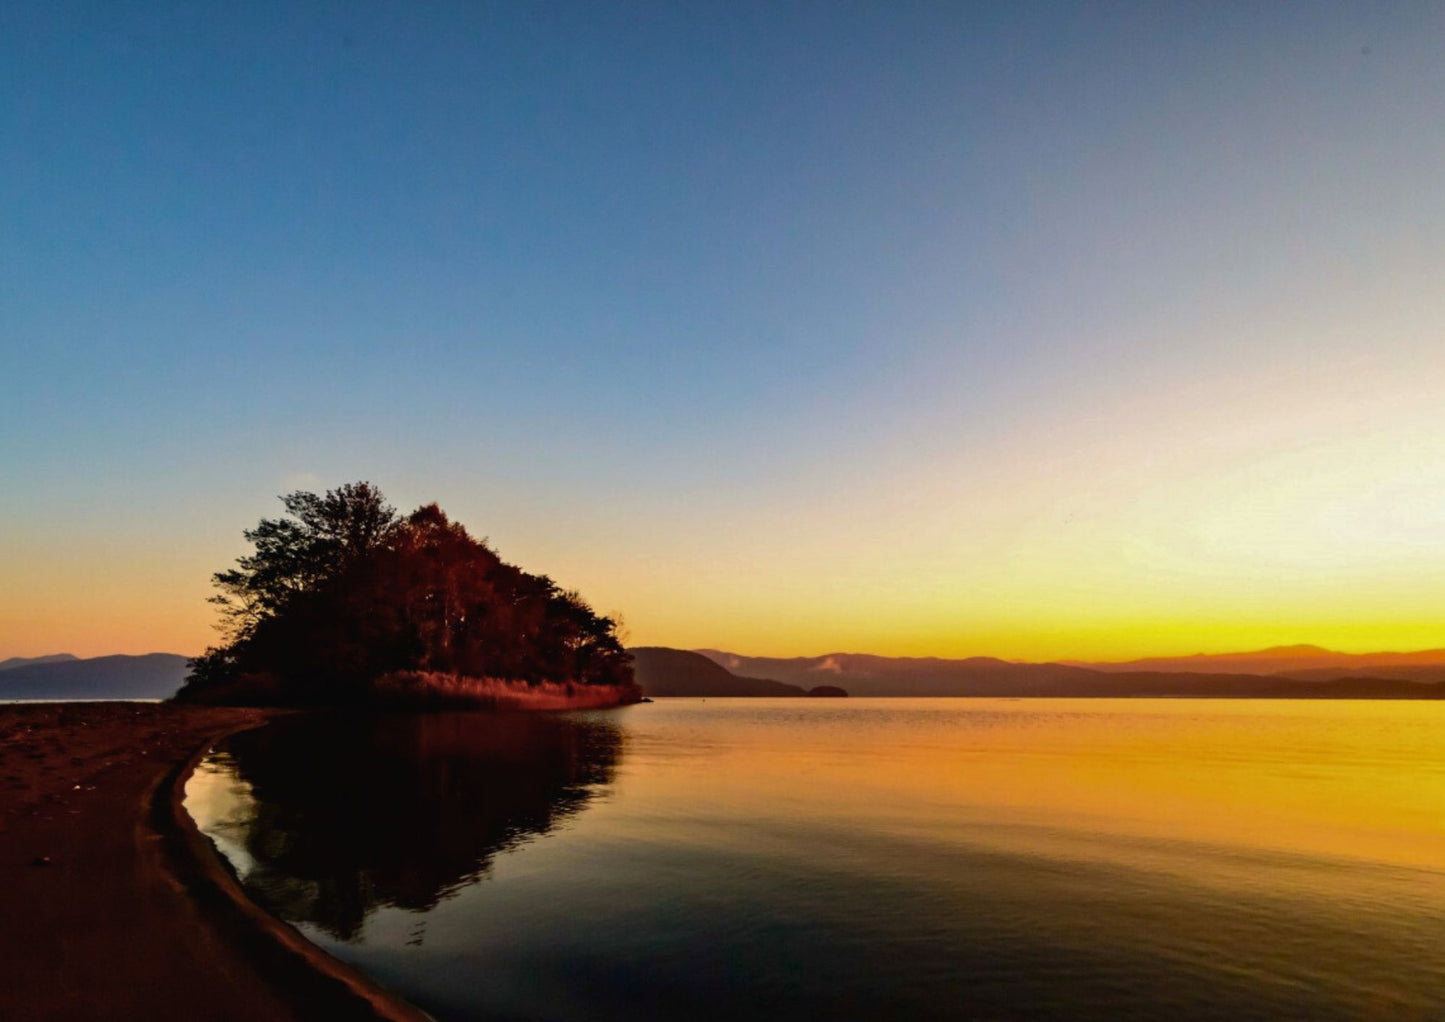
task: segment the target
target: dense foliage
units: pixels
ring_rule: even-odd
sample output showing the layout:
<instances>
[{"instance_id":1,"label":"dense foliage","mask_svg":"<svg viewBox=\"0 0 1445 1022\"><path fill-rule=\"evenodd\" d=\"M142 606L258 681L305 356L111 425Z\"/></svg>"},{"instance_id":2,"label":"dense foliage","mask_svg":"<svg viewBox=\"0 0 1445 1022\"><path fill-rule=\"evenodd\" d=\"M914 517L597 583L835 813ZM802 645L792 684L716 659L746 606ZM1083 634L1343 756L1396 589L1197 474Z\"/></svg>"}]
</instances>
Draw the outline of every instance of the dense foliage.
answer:
<instances>
[{"instance_id":1,"label":"dense foliage","mask_svg":"<svg viewBox=\"0 0 1445 1022\"><path fill-rule=\"evenodd\" d=\"M543 684L632 686L632 670L611 618L598 615L574 592L562 592L551 580L507 564L433 503L400 517L373 485L362 481L320 494L299 491L282 497L287 516L263 521L244 534L255 550L214 577L226 641L191 661L192 673L180 698L214 698L229 694L250 701L329 703L367 700L379 681L406 672Z\"/></svg>"}]
</instances>

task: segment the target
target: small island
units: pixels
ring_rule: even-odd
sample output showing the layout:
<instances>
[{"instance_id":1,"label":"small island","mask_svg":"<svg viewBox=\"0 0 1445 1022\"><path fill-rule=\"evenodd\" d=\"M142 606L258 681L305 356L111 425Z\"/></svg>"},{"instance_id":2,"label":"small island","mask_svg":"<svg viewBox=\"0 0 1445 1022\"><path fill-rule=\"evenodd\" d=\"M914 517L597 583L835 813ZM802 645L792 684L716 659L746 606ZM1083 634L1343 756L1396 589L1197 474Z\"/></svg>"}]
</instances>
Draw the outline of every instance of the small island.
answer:
<instances>
[{"instance_id":1,"label":"small island","mask_svg":"<svg viewBox=\"0 0 1445 1022\"><path fill-rule=\"evenodd\" d=\"M226 641L190 661L190 677L175 698L181 702L218 705L327 706L360 705L412 708L572 709L629 704L642 698L613 619L594 612L578 593L561 590L551 579L510 565L432 503L401 517L370 482L356 482L320 494L298 491L281 497L287 515L265 520L243 534L255 551L214 577Z\"/></svg>"}]
</instances>

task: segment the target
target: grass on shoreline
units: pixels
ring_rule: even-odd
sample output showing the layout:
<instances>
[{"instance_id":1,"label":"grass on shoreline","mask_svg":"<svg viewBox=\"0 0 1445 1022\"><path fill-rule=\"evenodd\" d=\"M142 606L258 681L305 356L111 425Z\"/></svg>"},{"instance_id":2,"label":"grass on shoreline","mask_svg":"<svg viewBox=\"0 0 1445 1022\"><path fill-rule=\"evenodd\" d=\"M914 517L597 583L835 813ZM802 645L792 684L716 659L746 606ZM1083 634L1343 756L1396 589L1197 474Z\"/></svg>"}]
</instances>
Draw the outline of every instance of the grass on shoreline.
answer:
<instances>
[{"instance_id":1,"label":"grass on shoreline","mask_svg":"<svg viewBox=\"0 0 1445 1022\"><path fill-rule=\"evenodd\" d=\"M373 690L377 704L384 706L420 707L444 707L501 710L563 710L600 708L638 702L642 696L636 686L563 683L535 683L508 679L467 677L449 673L409 671L388 674L377 680Z\"/></svg>"}]
</instances>

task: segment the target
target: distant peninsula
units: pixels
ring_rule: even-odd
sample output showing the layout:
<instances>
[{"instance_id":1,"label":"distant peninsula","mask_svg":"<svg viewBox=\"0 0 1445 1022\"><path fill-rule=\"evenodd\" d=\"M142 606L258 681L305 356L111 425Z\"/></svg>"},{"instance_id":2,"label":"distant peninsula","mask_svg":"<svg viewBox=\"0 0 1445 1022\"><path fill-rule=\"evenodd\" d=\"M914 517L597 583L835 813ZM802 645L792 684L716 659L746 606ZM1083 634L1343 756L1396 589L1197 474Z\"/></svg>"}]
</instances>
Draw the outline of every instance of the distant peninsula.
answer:
<instances>
[{"instance_id":1,"label":"distant peninsula","mask_svg":"<svg viewBox=\"0 0 1445 1022\"><path fill-rule=\"evenodd\" d=\"M737 675L700 653L663 647L633 647L629 651L633 657L636 681L645 695L659 697L771 697L846 696L847 692L835 686L821 686L824 691L764 678Z\"/></svg>"}]
</instances>

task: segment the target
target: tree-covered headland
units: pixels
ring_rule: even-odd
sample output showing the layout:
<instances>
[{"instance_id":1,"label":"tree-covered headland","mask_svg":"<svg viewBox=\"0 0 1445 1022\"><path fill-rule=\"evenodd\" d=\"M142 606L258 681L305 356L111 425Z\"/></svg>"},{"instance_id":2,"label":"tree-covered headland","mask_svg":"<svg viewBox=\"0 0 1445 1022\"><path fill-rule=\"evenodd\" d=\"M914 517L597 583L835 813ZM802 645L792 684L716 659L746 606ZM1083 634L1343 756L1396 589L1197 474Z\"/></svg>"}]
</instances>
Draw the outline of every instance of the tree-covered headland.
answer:
<instances>
[{"instance_id":1,"label":"tree-covered headland","mask_svg":"<svg viewBox=\"0 0 1445 1022\"><path fill-rule=\"evenodd\" d=\"M367 704L532 706L541 708L633 702L641 697L614 620L594 612L577 593L562 591L551 579L511 566L433 503L400 516L373 485L362 481L319 494L300 491L281 497L287 515L263 521L243 534L255 550L214 576L224 642L191 661L191 674L177 698L185 701L301 705Z\"/></svg>"}]
</instances>

